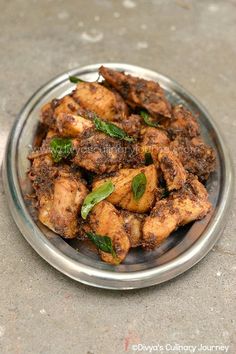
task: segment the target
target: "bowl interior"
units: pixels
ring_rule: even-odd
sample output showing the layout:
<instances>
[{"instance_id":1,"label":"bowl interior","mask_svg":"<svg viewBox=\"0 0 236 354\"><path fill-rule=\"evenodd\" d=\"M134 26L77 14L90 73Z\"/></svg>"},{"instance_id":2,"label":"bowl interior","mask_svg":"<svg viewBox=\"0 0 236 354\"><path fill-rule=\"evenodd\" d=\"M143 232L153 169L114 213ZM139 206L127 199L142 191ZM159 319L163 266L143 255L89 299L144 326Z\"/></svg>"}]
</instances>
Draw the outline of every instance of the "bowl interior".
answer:
<instances>
[{"instance_id":1,"label":"bowl interior","mask_svg":"<svg viewBox=\"0 0 236 354\"><path fill-rule=\"evenodd\" d=\"M153 251L145 251L140 248L132 249L126 259L124 263L116 267L111 266L100 261L99 257L83 243L77 240L65 241L59 236L48 229L38 221L36 213L29 202L25 198L25 203L30 216L35 222L35 228L39 228L44 236L51 243L66 256L76 261L99 269L110 270L117 272L130 272L148 269L164 264L172 260L190 248L201 236L211 220L218 207L221 193L220 186L222 166L221 149L217 135L205 112L194 98L187 94L178 84L167 78L157 73L147 70L135 67L127 66L120 66L110 64L110 66L144 78L158 81L164 89L169 100L173 104L184 104L189 110L198 115L198 120L201 127L202 135L204 140L216 150L217 166L216 170L210 177L206 185L209 194L209 198L214 207L212 213L202 220L193 223L180 228L175 232L158 248ZM18 134L17 145L16 166L19 184L23 197L32 191L31 185L26 175L30 165L27 156L32 146L38 126L40 109L44 103L63 96L71 91L75 86L68 81L68 76L64 74L51 82L39 91L38 97L33 97L27 106L22 112L20 118L22 121ZM96 80L98 76L97 71L98 66L94 66L88 69L82 69L74 70L71 74L76 75L84 80L91 81Z\"/></svg>"}]
</instances>

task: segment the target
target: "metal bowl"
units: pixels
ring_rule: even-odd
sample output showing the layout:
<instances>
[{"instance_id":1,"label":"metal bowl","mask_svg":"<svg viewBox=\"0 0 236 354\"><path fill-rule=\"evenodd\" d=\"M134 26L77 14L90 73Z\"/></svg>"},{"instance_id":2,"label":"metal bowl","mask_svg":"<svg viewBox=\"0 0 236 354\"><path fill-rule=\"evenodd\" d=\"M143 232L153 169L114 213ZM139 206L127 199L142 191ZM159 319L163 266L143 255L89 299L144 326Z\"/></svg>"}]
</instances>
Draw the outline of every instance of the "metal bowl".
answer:
<instances>
[{"instance_id":1,"label":"metal bowl","mask_svg":"<svg viewBox=\"0 0 236 354\"><path fill-rule=\"evenodd\" d=\"M139 67L131 65L113 63L106 66L148 79L158 81L164 89L168 98L173 104L182 103L192 112L197 113L204 140L215 149L217 157L217 168L208 181L206 187L209 193L209 197L214 207L212 213L203 219L181 228L172 234L159 248L150 252L139 249L132 249L123 264L116 266L112 266L101 261L98 256L76 240L69 243L45 227L37 220L34 210L26 200L24 196L31 191L31 185L26 175L29 165L27 155L34 139L38 125L40 106L56 97L61 97L70 92L74 86L68 80L68 73L62 74L49 82L41 88L33 95L22 109L10 134L6 150L3 168L3 180L10 210L14 219L22 234L40 256L57 269L72 278L83 283L98 287L112 289L129 289L146 287L166 281L184 272L202 259L210 250L219 238L225 224L225 220L228 210L232 193L232 171L229 155L218 129L210 115L197 100L177 83L164 75ZM97 70L101 64L96 64L72 70L69 74L90 81L97 80Z\"/></svg>"}]
</instances>

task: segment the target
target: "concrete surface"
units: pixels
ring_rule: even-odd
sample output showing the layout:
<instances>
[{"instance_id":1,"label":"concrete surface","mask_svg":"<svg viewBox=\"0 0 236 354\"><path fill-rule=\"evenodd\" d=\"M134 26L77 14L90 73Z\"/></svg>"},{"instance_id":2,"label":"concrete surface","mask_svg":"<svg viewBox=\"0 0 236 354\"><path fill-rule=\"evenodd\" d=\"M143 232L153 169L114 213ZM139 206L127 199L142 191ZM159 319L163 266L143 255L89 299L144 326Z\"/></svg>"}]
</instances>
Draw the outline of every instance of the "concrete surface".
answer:
<instances>
[{"instance_id":1,"label":"concrete surface","mask_svg":"<svg viewBox=\"0 0 236 354\"><path fill-rule=\"evenodd\" d=\"M199 98L212 114L225 135L235 163L236 147L235 143L236 125L235 109L236 95L236 48L235 44L236 22L236 2L232 0L219 1L151 0L136 1L82 0L74 1L18 0L12 1L0 0L0 64L0 160L2 156L7 135L17 113L28 98L37 88L54 76L73 67L98 62L116 61L136 64L162 72L174 78ZM0 186L0 239L1 245L0 270L1 274L0 353L28 354L49 353L107 354L134 353L131 347L132 343L171 345L158 352L189 353L190 349L182 350L175 345L230 345L229 353L236 353L236 309L235 300L236 278L236 244L235 240L236 224L235 201L226 228L220 241L214 249L203 261L185 274L166 284L138 291L122 292L103 291L78 284L59 273L40 258L25 241L17 229L7 209L4 193ZM198 353L206 353L205 348L198 349ZM223 352L219 348L210 352L219 353Z\"/></svg>"}]
</instances>

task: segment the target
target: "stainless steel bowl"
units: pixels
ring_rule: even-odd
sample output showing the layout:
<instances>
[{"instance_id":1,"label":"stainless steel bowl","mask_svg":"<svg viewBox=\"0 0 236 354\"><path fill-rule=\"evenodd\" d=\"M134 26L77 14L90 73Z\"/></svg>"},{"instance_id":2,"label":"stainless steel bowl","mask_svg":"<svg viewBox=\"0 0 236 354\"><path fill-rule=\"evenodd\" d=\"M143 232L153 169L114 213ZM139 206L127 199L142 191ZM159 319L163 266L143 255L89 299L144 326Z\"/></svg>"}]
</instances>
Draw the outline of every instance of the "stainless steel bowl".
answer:
<instances>
[{"instance_id":1,"label":"stainless steel bowl","mask_svg":"<svg viewBox=\"0 0 236 354\"><path fill-rule=\"evenodd\" d=\"M165 90L168 98L173 104L182 103L193 112L198 113L198 119L201 126L203 137L207 143L214 147L217 155L217 167L216 172L212 174L206 185L210 199L214 207L212 213L202 220L181 228L174 233L157 249L150 252L139 249L133 249L123 264L115 267L101 262L98 257L82 244L77 241L67 242L38 222L34 211L24 196L31 191L31 185L26 175L29 165L27 154L35 136L38 125L40 106L54 98L63 96L72 90L73 86L68 80L68 73L63 74L52 80L42 87L33 95L22 109L10 134L6 150L3 168L3 179L10 210L14 219L22 234L41 257L61 272L76 280L93 286L111 289L129 289L146 287L166 281L186 271L203 258L210 250L219 238L224 226L232 193L232 170L229 155L219 131L210 115L197 100L177 83L164 75L139 67L131 65L113 63L106 66L148 79L157 80ZM101 64L96 64L73 70L69 74L90 81L97 80L97 70Z\"/></svg>"}]
</instances>

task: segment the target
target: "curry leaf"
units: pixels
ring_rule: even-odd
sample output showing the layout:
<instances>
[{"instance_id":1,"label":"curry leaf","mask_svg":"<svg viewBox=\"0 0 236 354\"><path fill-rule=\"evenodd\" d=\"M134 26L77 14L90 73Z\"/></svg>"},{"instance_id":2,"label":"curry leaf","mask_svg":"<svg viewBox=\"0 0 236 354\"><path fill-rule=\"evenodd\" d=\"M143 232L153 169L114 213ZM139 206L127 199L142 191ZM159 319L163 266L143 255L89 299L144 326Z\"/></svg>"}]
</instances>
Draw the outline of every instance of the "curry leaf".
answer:
<instances>
[{"instance_id":1,"label":"curry leaf","mask_svg":"<svg viewBox=\"0 0 236 354\"><path fill-rule=\"evenodd\" d=\"M83 219L86 219L88 214L95 205L106 198L113 192L115 187L114 186L111 181L107 181L109 182L106 182L97 188L92 191L92 192L88 194L84 200L81 210L81 215Z\"/></svg>"},{"instance_id":2,"label":"curry leaf","mask_svg":"<svg viewBox=\"0 0 236 354\"><path fill-rule=\"evenodd\" d=\"M132 181L132 187L133 195L135 200L139 200L143 195L146 189L147 180L145 175L144 173L140 173L134 177Z\"/></svg>"},{"instance_id":3,"label":"curry leaf","mask_svg":"<svg viewBox=\"0 0 236 354\"><path fill-rule=\"evenodd\" d=\"M150 119L150 115L145 111L141 111L140 114L146 124L147 125L152 127L161 128L163 127L156 122L151 121Z\"/></svg>"},{"instance_id":4,"label":"curry leaf","mask_svg":"<svg viewBox=\"0 0 236 354\"><path fill-rule=\"evenodd\" d=\"M106 122L95 116L94 121L94 122L96 129L112 137L131 142L133 141L133 138L127 135L127 133L123 130L114 124Z\"/></svg>"},{"instance_id":5,"label":"curry leaf","mask_svg":"<svg viewBox=\"0 0 236 354\"><path fill-rule=\"evenodd\" d=\"M69 76L69 79L71 83L75 83L75 84L83 82L85 82L85 81L81 79L74 76Z\"/></svg>"},{"instance_id":6,"label":"curry leaf","mask_svg":"<svg viewBox=\"0 0 236 354\"><path fill-rule=\"evenodd\" d=\"M52 139L50 143L50 147L52 155L54 162L58 162L62 160L64 158L68 158L73 152L73 148L71 139L65 138L60 138L56 137Z\"/></svg>"},{"instance_id":7,"label":"curry leaf","mask_svg":"<svg viewBox=\"0 0 236 354\"><path fill-rule=\"evenodd\" d=\"M86 234L89 239L95 244L98 249L104 252L109 253L115 258L117 257L115 252L113 248L111 238L107 236L103 236L96 234L92 232L87 232Z\"/></svg>"}]
</instances>

